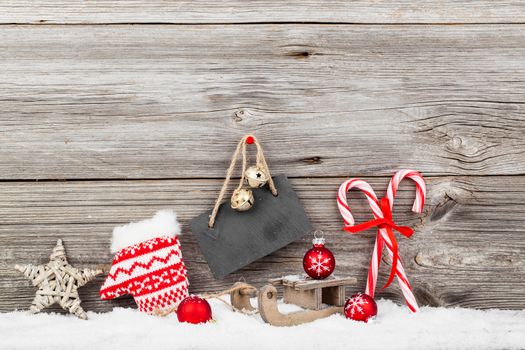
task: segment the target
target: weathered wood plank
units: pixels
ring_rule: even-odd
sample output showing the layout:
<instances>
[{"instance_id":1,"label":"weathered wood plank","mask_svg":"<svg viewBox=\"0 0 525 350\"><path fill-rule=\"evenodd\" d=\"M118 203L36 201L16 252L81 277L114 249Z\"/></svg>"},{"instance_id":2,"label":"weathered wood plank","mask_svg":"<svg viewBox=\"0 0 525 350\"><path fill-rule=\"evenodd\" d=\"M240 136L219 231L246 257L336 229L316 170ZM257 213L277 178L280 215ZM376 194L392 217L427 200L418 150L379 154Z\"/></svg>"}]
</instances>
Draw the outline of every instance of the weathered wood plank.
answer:
<instances>
[{"instance_id":1,"label":"weathered wood plank","mask_svg":"<svg viewBox=\"0 0 525 350\"><path fill-rule=\"evenodd\" d=\"M174 208L183 224L183 253L188 266L192 292L226 289L242 276L249 282L260 286L270 278L299 273L302 268L302 256L310 245L309 238L296 242L224 279L214 280L187 226L188 220L212 205L220 185L220 180L164 180L156 181L20 182L0 183L0 311L26 307L31 301L33 290L26 280L11 268L15 262L45 262L58 236L63 238L71 261L74 265L90 267L109 264L112 258L109 252L109 242L112 226L144 218L162 208ZM395 205L394 216L399 223L410 224L417 230L412 240L400 238L401 252L405 266L420 302L432 305L458 305L472 307L522 308L525 302L522 278L525 271L525 247L523 218L525 214L525 176L439 177L429 178L429 203L422 217L409 213L414 189L408 184L401 187ZM336 273L358 278L358 285L364 286L374 235L373 231L351 237L341 231L342 221L336 208L335 193L343 178L324 179L294 179L293 183L314 226L325 231L328 246L333 250L337 260ZM90 310L106 310L115 305L132 305L127 299L109 303L98 300L99 280L83 289L84 306ZM358 193L351 193L350 203L358 220L366 220L372 216L363 199ZM369 178L379 195L383 194L389 178ZM401 300L398 288L393 286L379 295ZM383 266L379 283L384 283L387 274ZM350 288L348 293L357 291Z\"/></svg>"},{"instance_id":2,"label":"weathered wood plank","mask_svg":"<svg viewBox=\"0 0 525 350\"><path fill-rule=\"evenodd\" d=\"M415 2L406 0L389 1L385 0L374 0L332 1L328 2L307 0L271 1L243 1L239 0L219 1L172 1L152 0L148 1L126 0L92 0L88 1L74 0L48 0L35 2L30 0L5 0L0 3L0 23L249 23L272 22L388 23L516 23L525 23L525 5L518 1L499 1L495 3L489 0L468 1L464 0L448 0L440 1L424 0Z\"/></svg>"},{"instance_id":3,"label":"weathered wood plank","mask_svg":"<svg viewBox=\"0 0 525 350\"><path fill-rule=\"evenodd\" d=\"M397 26L261 25L219 26L0 26L0 64L2 68L0 90L0 179L42 179L223 177L237 139L245 133L255 132L264 143L272 170L292 176L390 175L395 168L412 166L428 175L525 174L525 25L501 26Z\"/></svg>"}]
</instances>

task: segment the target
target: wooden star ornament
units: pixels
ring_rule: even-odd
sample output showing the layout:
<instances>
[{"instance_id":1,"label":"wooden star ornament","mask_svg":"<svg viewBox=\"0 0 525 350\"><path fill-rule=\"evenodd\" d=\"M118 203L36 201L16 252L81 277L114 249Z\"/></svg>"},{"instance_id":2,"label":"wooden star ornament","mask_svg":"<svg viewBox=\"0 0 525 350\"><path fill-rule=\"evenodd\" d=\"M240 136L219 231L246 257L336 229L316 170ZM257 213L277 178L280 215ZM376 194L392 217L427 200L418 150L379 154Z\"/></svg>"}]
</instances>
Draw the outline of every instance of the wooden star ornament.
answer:
<instances>
[{"instance_id":1,"label":"wooden star ornament","mask_svg":"<svg viewBox=\"0 0 525 350\"><path fill-rule=\"evenodd\" d=\"M57 244L50 256L50 260L47 264L35 266L31 264L23 265L15 265L15 269L23 273L25 277L31 280L33 285L38 288L34 299L30 308L30 313L37 313L57 302L64 309L82 319L87 319L87 314L80 305L81 301L78 294L78 289L90 281L103 272L102 270L82 269L75 268L68 263L64 247L61 239L57 239Z\"/></svg>"}]
</instances>

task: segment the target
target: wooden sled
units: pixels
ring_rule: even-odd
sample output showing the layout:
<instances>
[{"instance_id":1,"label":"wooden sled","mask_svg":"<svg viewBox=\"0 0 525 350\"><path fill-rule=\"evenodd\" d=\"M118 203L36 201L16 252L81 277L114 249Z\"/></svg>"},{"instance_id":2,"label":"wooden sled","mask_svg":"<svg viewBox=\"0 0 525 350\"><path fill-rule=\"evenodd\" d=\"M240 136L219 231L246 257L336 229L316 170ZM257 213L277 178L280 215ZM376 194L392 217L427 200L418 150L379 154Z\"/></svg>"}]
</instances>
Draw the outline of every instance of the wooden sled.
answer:
<instances>
[{"instance_id":1,"label":"wooden sled","mask_svg":"<svg viewBox=\"0 0 525 350\"><path fill-rule=\"evenodd\" d=\"M231 304L235 310L239 310L245 312L254 312L258 310L251 305L250 298L257 296L257 289L250 285L242 282L238 282L234 284L232 293L230 291L230 300Z\"/></svg>"},{"instance_id":2,"label":"wooden sled","mask_svg":"<svg viewBox=\"0 0 525 350\"><path fill-rule=\"evenodd\" d=\"M345 286L356 282L355 278L341 278L333 277L329 279L319 281L299 276L291 276L273 280L270 284L263 287L258 291L252 286L248 285L244 288L236 290L230 294L231 303L234 308L241 310L252 311L257 310L250 304L250 298L257 295L258 301L258 310L262 318L265 322L275 326L293 326L306 323L338 313L342 313L345 299ZM291 303L309 309L287 314L281 313L278 308L277 301L278 293L275 285L284 285L284 291L283 298L285 303Z\"/></svg>"}]
</instances>

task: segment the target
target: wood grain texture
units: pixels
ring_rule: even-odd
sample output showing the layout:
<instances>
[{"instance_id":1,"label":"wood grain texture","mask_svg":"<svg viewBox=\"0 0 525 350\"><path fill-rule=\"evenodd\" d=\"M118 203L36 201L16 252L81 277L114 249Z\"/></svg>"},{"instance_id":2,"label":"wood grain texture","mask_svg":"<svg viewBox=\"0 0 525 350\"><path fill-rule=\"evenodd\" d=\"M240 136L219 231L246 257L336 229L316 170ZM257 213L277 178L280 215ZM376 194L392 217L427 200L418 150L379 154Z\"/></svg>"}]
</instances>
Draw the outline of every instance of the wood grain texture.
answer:
<instances>
[{"instance_id":1,"label":"wood grain texture","mask_svg":"<svg viewBox=\"0 0 525 350\"><path fill-rule=\"evenodd\" d=\"M186 234L181 238L193 293L228 288L241 277L260 287L270 278L301 272L301 258L310 245L309 238L298 241L226 278L214 280L190 230L187 221L212 206L237 140L245 133L256 133L263 143L272 172L289 175L314 226L324 230L338 261L336 272L354 277L364 286L375 233L344 235L335 201L337 186L348 176L365 176L381 194L394 170L405 167L416 168L429 177L429 204L421 217L409 213L414 190L403 185L393 212L397 221L416 227L414 239L400 239L402 258L420 304L475 307L524 308L525 234L525 10L524 2L447 0L443 1L269 1L121 1L7 0L0 3L0 312L27 308L35 291L12 267L15 263L44 263L59 236L63 238L73 266L107 267L110 262L109 241L113 226L147 217L163 207L176 209ZM115 306L135 305L129 297L105 303L97 298L101 277L79 291L86 309L103 311ZM352 192L350 202L358 220L372 217L363 197ZM378 295L402 301L397 285ZM379 285L385 282L387 271L383 265ZM52 182L57 179L84 180Z\"/></svg>"},{"instance_id":2,"label":"wood grain texture","mask_svg":"<svg viewBox=\"0 0 525 350\"><path fill-rule=\"evenodd\" d=\"M0 26L0 74L0 179L222 178L238 137L254 131L264 144L272 170L290 176L345 176L349 174L364 176L390 175L394 169L411 166L428 175L517 175L525 173L525 25L461 26L340 26L336 25L149 26Z\"/></svg>"},{"instance_id":3,"label":"wood grain texture","mask_svg":"<svg viewBox=\"0 0 525 350\"><path fill-rule=\"evenodd\" d=\"M172 1L158 0L92 0L88 1L76 0L42 0L37 2L29 0L5 0L0 3L0 23L191 23L249 23L272 22L314 22L347 23L519 23L525 22L525 5L519 1L500 1L480 0L476 1L458 0L446 0L442 1L422 0L416 2L405 0L390 1L386 0L363 0L347 1L341 0L326 2L309 0L271 1L251 1L231 0L218 2L206 0L186 1L176 0Z\"/></svg>"},{"instance_id":4,"label":"wood grain texture","mask_svg":"<svg viewBox=\"0 0 525 350\"><path fill-rule=\"evenodd\" d=\"M111 230L116 225L150 216L158 209L169 208L176 210L183 225L183 254L189 270L191 292L215 291L229 287L242 276L250 283L261 287L268 279L301 272L304 253L310 245L308 236L248 266L237 273L220 280L213 278L187 225L189 219L212 206L221 184L220 179L202 180L180 180L36 182L0 182L0 311L27 308L35 291L11 266L16 263L44 263L58 237L62 237L71 263L80 267L108 266L113 257L109 252ZM493 307L519 309L525 306L523 278L525 271L525 247L523 218L525 214L525 176L496 176L450 177L428 177L429 192L428 203L421 217L410 212L414 189L407 183L403 183L396 199L394 215L397 222L413 226L417 232L412 239L399 238L403 262L420 304L486 308ZM338 213L335 197L338 186L345 178L293 179L293 184L314 226L325 231L328 246L337 258L336 273L358 278L357 285L364 286L374 238L374 231L352 236L341 232L342 220ZM132 299L126 298L112 302L104 302L98 299L98 290L102 282L100 278L80 290L83 304L87 310L108 310L114 306L133 305ZM372 217L361 194L350 192L349 202L359 222ZM367 178L380 195L385 192L388 177ZM378 295L402 301L398 287L394 285ZM379 286L385 282L387 272L385 264L381 269ZM356 292L356 288L349 287L348 293Z\"/></svg>"}]
</instances>

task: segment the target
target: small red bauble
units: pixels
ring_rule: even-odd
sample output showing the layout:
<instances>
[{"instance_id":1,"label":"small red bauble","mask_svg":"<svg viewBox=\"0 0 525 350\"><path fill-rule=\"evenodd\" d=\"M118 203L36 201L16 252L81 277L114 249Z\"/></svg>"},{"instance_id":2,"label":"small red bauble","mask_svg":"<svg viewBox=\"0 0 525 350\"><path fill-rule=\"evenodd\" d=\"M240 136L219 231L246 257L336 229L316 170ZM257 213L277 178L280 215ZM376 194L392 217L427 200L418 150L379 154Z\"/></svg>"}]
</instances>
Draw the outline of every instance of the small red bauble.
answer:
<instances>
[{"instance_id":1,"label":"small red bauble","mask_svg":"<svg viewBox=\"0 0 525 350\"><path fill-rule=\"evenodd\" d=\"M347 300L344 306L344 313L347 318L357 321L368 322L369 319L377 315L377 305L374 299L370 296L366 294L362 293L357 293Z\"/></svg>"},{"instance_id":2,"label":"small red bauble","mask_svg":"<svg viewBox=\"0 0 525 350\"><path fill-rule=\"evenodd\" d=\"M303 266L304 270L311 278L316 279L323 279L331 275L334 270L335 266L335 258L332 252L328 249L323 246L325 242L324 238L319 238L315 237L313 241L313 247L305 253L303 260Z\"/></svg>"},{"instance_id":3,"label":"small red bauble","mask_svg":"<svg viewBox=\"0 0 525 350\"><path fill-rule=\"evenodd\" d=\"M185 322L194 324L205 323L212 319L212 311L210 306L208 302L204 299L197 296L190 296L182 300L177 309L177 315L179 322Z\"/></svg>"},{"instance_id":4,"label":"small red bauble","mask_svg":"<svg viewBox=\"0 0 525 350\"><path fill-rule=\"evenodd\" d=\"M246 143L249 144L253 144L254 142L254 137L252 136L248 136L246 139Z\"/></svg>"}]
</instances>

